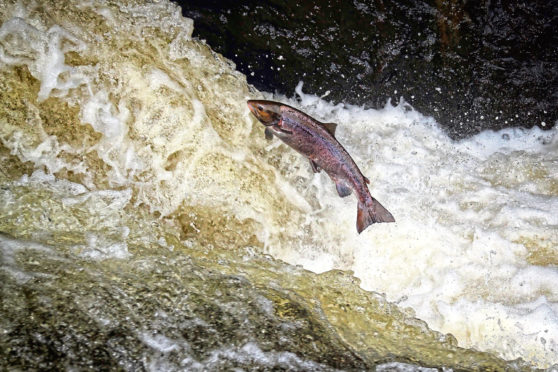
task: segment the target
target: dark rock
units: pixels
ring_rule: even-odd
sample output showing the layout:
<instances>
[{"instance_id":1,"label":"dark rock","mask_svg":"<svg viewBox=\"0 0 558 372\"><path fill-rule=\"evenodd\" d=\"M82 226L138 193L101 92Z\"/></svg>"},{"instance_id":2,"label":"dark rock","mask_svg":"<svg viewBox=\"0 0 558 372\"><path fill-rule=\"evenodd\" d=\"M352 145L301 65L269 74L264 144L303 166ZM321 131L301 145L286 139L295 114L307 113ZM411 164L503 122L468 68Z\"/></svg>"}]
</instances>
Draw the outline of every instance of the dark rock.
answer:
<instances>
[{"instance_id":1,"label":"dark rock","mask_svg":"<svg viewBox=\"0 0 558 372\"><path fill-rule=\"evenodd\" d=\"M211 47L236 63L238 69L247 75L249 82L261 90L276 91L290 95L299 81L304 81L304 91L318 95L330 92L326 99L377 108L383 106L388 99L397 102L401 96L423 114L431 115L441 124L452 138L459 139L489 128L496 129L514 126L551 128L558 119L558 4L555 0L511 1L444 1L440 0L408 1L383 0L369 1L323 0L311 2L273 0L266 2L250 0L190 0L177 2L182 6L184 15L195 20L194 35L207 41Z\"/></svg>"}]
</instances>

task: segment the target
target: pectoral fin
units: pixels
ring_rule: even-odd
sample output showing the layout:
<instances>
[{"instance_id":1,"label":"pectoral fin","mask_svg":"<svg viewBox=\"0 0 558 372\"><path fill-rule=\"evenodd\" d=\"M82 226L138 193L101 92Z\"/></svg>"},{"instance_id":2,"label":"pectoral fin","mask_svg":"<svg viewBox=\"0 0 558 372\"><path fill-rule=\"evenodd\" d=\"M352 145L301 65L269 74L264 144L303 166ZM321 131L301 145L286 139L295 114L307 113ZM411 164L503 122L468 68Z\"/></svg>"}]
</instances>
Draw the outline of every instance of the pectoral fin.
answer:
<instances>
[{"instance_id":1,"label":"pectoral fin","mask_svg":"<svg viewBox=\"0 0 558 372\"><path fill-rule=\"evenodd\" d=\"M351 194L352 191L345 181L341 180L334 180L338 194L341 197L345 197Z\"/></svg>"},{"instance_id":2,"label":"pectoral fin","mask_svg":"<svg viewBox=\"0 0 558 372\"><path fill-rule=\"evenodd\" d=\"M310 164L314 173L319 173L321 171L321 167L312 160L308 160L310 161Z\"/></svg>"},{"instance_id":3,"label":"pectoral fin","mask_svg":"<svg viewBox=\"0 0 558 372\"><path fill-rule=\"evenodd\" d=\"M271 129L269 128L265 128L264 134L265 132L265 138L268 140L272 140L273 138L273 133Z\"/></svg>"}]
</instances>

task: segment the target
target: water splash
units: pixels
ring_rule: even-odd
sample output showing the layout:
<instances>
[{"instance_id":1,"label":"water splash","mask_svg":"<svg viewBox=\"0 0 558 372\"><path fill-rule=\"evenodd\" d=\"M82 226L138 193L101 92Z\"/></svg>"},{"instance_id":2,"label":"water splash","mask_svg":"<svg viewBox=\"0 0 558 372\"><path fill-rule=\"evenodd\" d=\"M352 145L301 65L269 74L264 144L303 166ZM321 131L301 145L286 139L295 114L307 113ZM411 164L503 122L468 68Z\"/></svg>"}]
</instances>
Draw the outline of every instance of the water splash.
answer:
<instances>
[{"instance_id":1,"label":"water splash","mask_svg":"<svg viewBox=\"0 0 558 372\"><path fill-rule=\"evenodd\" d=\"M57 367L53 359L82 366L97 364L127 369L210 366L236 367L271 366L354 368L372 367L387 360L460 368L476 365L498 368L512 365L488 354L458 348L453 336L432 332L415 314L435 328L458 336L459 344L488 350L510 359L520 356L542 367L554 362L556 294L548 279L555 271L551 262L555 245L556 158L554 132L535 147L493 146L491 152L471 150L482 138L460 143L451 142L432 122L404 103L373 111L342 105L332 105L297 88L300 102L276 96L318 117L339 123L338 136L372 183L371 192L393 210L399 223L393 226L375 226L360 237L354 231L354 200L339 199L328 176L312 173L306 161L283 144L264 141L263 130L250 116L244 100L263 96L250 87L232 65L201 42L191 39L192 22L182 18L177 7L169 3L147 4L101 2L73 4L16 2L3 8L0 38L0 132L2 169L1 217L2 249L2 277L8 301L1 343L18 352L7 360L15 364L34 359L31 365ZM321 272L332 269L353 270L356 277L336 270L317 275L281 262L277 258ZM37 336L52 353L24 347ZM385 293L388 299L413 308L402 311L382 297L358 287ZM78 356L79 342L80 338L92 340L86 356ZM509 224L511 214L520 218ZM36 335L41 323L48 325Z\"/></svg>"}]
</instances>

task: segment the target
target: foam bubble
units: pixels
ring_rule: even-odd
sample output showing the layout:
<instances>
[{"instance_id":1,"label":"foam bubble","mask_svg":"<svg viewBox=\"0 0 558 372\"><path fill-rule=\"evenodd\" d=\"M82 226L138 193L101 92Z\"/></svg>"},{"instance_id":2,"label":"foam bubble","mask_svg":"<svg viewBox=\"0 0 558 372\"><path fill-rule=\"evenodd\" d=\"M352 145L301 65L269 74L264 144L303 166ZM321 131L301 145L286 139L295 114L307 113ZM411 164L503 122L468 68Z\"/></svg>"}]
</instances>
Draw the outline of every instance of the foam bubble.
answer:
<instances>
[{"instance_id":1,"label":"foam bubble","mask_svg":"<svg viewBox=\"0 0 558 372\"><path fill-rule=\"evenodd\" d=\"M28 24L23 18L15 17L3 23L0 29L0 44L4 47L0 48L0 62L10 65L26 64L29 68L30 73L41 82L38 98L39 102L44 100L50 95L65 96L69 91L85 83L85 78L79 70L65 64L64 54L71 51L78 52L85 48L85 44L58 25L51 26L46 32Z\"/></svg>"},{"instance_id":2,"label":"foam bubble","mask_svg":"<svg viewBox=\"0 0 558 372\"><path fill-rule=\"evenodd\" d=\"M421 367L409 364L393 362L394 363L387 363L381 364L376 367L376 371L383 372L423 372L434 372L439 370L435 368L431 368ZM443 372L450 372L452 369L443 368Z\"/></svg>"},{"instance_id":3,"label":"foam bubble","mask_svg":"<svg viewBox=\"0 0 558 372\"><path fill-rule=\"evenodd\" d=\"M167 353L180 349L176 341L172 340L165 336L160 334L152 334L144 332L140 337L148 346L156 350L161 353Z\"/></svg>"},{"instance_id":4,"label":"foam bubble","mask_svg":"<svg viewBox=\"0 0 558 372\"><path fill-rule=\"evenodd\" d=\"M86 233L86 244L74 246L72 249L81 257L90 258L96 260L100 260L112 258L123 259L130 256L127 247L126 239L130 230L126 227L123 227L119 234L121 239L117 240L107 237L104 233L100 234L95 232L90 232Z\"/></svg>"},{"instance_id":5,"label":"foam bubble","mask_svg":"<svg viewBox=\"0 0 558 372\"><path fill-rule=\"evenodd\" d=\"M534 127L530 129L516 128L507 128L496 131L488 130L482 132L470 138L458 142L456 147L461 150L465 151L477 156L487 157L497 152L507 154L519 151L523 151L533 153L539 153L550 150L556 150L558 146L558 136L556 130L543 130L538 127Z\"/></svg>"},{"instance_id":6,"label":"foam bubble","mask_svg":"<svg viewBox=\"0 0 558 372\"><path fill-rule=\"evenodd\" d=\"M48 246L33 242L28 242L11 238L0 233L0 250L1 254L0 259L0 270L8 272L18 283L24 283L31 279L45 275L45 274L24 269L22 264L21 266L16 258L17 254L28 250L42 253L56 258L55 251Z\"/></svg>"}]
</instances>

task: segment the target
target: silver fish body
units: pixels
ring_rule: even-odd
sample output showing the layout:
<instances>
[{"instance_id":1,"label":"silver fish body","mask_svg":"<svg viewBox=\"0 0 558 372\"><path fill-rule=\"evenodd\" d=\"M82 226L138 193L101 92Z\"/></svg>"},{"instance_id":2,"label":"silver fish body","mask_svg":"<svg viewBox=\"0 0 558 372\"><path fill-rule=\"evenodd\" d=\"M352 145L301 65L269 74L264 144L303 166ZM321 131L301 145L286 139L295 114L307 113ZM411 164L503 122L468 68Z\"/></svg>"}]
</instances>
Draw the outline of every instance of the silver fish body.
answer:
<instances>
[{"instance_id":1,"label":"silver fish body","mask_svg":"<svg viewBox=\"0 0 558 372\"><path fill-rule=\"evenodd\" d=\"M323 169L335 183L338 193L342 197L348 196L353 190L358 198L357 230L360 234L370 224L381 222L395 222L393 215L371 196L367 186L369 181L362 173L352 158L334 136L336 125L331 123L322 123L297 109L278 102L261 100L251 100L247 103L250 110L266 128L266 137L276 136L288 145L309 159L314 172L318 172Z\"/></svg>"}]
</instances>

